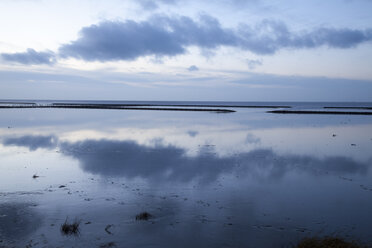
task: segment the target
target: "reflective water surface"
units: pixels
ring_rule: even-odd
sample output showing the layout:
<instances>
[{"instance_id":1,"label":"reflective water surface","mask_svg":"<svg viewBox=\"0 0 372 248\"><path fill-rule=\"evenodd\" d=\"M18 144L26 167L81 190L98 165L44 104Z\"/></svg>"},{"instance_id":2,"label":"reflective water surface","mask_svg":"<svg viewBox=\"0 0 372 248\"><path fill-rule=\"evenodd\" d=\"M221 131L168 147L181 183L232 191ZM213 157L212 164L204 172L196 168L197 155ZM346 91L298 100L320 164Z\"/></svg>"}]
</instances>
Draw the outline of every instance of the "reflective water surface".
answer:
<instances>
[{"instance_id":1,"label":"reflective water surface","mask_svg":"<svg viewBox=\"0 0 372 248\"><path fill-rule=\"evenodd\" d=\"M292 247L305 237L332 235L371 244L372 216L372 120L371 116L297 115L278 115L266 113L264 109L237 109L237 113L225 114L190 112L170 112L58 109L1 109L0 117L0 247L100 247ZM80 222L78 235L62 235L59 228L66 220ZM136 220L136 215L146 211L153 216L148 220Z\"/></svg>"}]
</instances>

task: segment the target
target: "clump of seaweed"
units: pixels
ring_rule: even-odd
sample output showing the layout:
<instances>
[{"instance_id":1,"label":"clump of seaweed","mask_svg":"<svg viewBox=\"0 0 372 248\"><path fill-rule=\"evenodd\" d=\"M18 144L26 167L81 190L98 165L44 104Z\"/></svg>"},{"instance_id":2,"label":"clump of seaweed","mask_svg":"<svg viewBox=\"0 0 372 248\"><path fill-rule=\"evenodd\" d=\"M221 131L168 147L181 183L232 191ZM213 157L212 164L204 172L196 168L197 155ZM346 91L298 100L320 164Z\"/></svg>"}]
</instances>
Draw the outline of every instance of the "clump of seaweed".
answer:
<instances>
[{"instance_id":1,"label":"clump of seaweed","mask_svg":"<svg viewBox=\"0 0 372 248\"><path fill-rule=\"evenodd\" d=\"M79 225L80 227L80 221L76 219L71 223L68 222L68 218L66 218L65 222L61 225L60 230L62 234L67 236L70 235L74 235L76 236L80 234L80 230Z\"/></svg>"},{"instance_id":2,"label":"clump of seaweed","mask_svg":"<svg viewBox=\"0 0 372 248\"><path fill-rule=\"evenodd\" d=\"M143 212L141 213L136 215L136 220L147 220L153 217L154 216L147 212Z\"/></svg>"},{"instance_id":3,"label":"clump of seaweed","mask_svg":"<svg viewBox=\"0 0 372 248\"><path fill-rule=\"evenodd\" d=\"M325 237L321 238L313 237L311 238L305 238L295 247L300 248L361 248L363 247L359 245L354 242L348 242L340 238L334 237Z\"/></svg>"}]
</instances>

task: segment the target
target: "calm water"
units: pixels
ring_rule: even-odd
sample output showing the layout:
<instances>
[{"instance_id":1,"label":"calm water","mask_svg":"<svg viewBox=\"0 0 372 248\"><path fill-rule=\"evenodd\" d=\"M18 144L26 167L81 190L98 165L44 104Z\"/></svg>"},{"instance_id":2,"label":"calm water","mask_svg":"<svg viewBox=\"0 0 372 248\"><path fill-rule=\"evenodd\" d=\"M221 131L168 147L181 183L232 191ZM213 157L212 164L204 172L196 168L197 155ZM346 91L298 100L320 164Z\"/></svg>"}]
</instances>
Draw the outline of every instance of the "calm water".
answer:
<instances>
[{"instance_id":1,"label":"calm water","mask_svg":"<svg viewBox=\"0 0 372 248\"><path fill-rule=\"evenodd\" d=\"M322 115L282 115L266 113L266 109L239 109L234 113L225 114L189 112L56 109L0 109L0 247L95 247L177 247L291 247L304 237L333 235L372 244L372 116ZM59 229L66 220L80 220L80 234L76 236L63 236ZM325 104L311 103L289 103L295 108L319 108ZM147 221L136 221L135 216L145 211L154 216Z\"/></svg>"}]
</instances>

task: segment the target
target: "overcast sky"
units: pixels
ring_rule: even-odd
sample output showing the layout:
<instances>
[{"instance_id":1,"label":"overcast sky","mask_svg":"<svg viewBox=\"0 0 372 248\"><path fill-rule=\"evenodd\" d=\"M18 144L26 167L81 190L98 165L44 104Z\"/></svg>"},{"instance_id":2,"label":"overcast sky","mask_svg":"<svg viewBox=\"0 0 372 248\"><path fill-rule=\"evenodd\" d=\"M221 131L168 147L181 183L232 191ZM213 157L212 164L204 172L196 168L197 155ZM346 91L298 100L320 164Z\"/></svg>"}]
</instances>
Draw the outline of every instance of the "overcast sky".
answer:
<instances>
[{"instance_id":1,"label":"overcast sky","mask_svg":"<svg viewBox=\"0 0 372 248\"><path fill-rule=\"evenodd\" d=\"M234 101L372 101L372 0L312 0L308 1L288 0L212 0L206 1L186 0L0 0L0 99L32 99L141 100L211 100Z\"/></svg>"}]
</instances>

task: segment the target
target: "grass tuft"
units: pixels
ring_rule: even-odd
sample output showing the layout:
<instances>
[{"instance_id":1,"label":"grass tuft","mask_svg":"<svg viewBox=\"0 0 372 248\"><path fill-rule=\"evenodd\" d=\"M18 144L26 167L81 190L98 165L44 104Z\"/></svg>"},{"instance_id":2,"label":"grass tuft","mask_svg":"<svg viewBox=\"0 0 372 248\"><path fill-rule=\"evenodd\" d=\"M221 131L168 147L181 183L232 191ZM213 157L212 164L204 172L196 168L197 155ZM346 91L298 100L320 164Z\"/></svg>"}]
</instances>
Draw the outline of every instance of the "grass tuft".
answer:
<instances>
[{"instance_id":1,"label":"grass tuft","mask_svg":"<svg viewBox=\"0 0 372 248\"><path fill-rule=\"evenodd\" d=\"M136 216L136 220L147 220L153 217L150 213L146 212L143 212L137 215Z\"/></svg>"},{"instance_id":2,"label":"grass tuft","mask_svg":"<svg viewBox=\"0 0 372 248\"><path fill-rule=\"evenodd\" d=\"M71 223L69 223L67 217L65 221L62 225L61 224L60 230L62 234L67 236L71 235L75 235L76 236L80 234L80 228L79 230L80 222L80 221L76 219Z\"/></svg>"}]
</instances>

